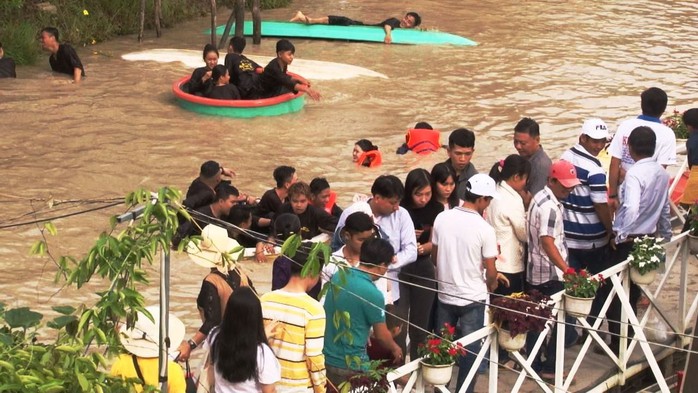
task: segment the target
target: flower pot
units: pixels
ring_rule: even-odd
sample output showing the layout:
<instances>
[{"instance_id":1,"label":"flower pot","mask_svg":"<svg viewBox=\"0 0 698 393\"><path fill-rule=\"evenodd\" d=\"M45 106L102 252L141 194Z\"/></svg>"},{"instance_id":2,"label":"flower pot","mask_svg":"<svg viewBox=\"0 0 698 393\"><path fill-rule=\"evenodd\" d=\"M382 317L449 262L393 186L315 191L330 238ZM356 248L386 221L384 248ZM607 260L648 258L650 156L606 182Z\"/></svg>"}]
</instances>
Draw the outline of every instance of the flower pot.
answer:
<instances>
[{"instance_id":1,"label":"flower pot","mask_svg":"<svg viewBox=\"0 0 698 393\"><path fill-rule=\"evenodd\" d=\"M688 242L689 252L694 255L698 254L698 235L693 235L689 234L688 237Z\"/></svg>"},{"instance_id":2,"label":"flower pot","mask_svg":"<svg viewBox=\"0 0 698 393\"><path fill-rule=\"evenodd\" d=\"M498 327L497 330L497 340L500 348L504 349L509 352L512 352L520 350L525 346L526 341L527 333L519 333L516 337L512 338L509 331Z\"/></svg>"},{"instance_id":3,"label":"flower pot","mask_svg":"<svg viewBox=\"0 0 698 393\"><path fill-rule=\"evenodd\" d=\"M566 313L572 316L577 317L584 317L588 316L592 306L594 298L584 298L572 296L566 293L564 294L565 300L565 309Z\"/></svg>"},{"instance_id":4,"label":"flower pot","mask_svg":"<svg viewBox=\"0 0 698 393\"><path fill-rule=\"evenodd\" d=\"M635 284L642 285L646 285L651 283L655 280L657 271L653 270L647 272L643 275L635 268L631 266L629 274L631 279Z\"/></svg>"},{"instance_id":5,"label":"flower pot","mask_svg":"<svg viewBox=\"0 0 698 393\"><path fill-rule=\"evenodd\" d=\"M425 363L422 361L420 361L423 380L427 383L434 385L445 385L451 380L453 369L453 363L442 365L434 365Z\"/></svg>"}]
</instances>

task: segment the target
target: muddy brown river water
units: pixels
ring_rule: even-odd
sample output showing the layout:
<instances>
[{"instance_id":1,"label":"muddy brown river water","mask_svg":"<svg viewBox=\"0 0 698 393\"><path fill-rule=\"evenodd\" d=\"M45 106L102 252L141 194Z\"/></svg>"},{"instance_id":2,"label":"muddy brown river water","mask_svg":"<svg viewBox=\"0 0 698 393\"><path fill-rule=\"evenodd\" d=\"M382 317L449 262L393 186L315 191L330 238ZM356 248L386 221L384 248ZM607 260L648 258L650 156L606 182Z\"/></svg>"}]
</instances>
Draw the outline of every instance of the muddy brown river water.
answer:
<instances>
[{"instance_id":1,"label":"muddy brown river water","mask_svg":"<svg viewBox=\"0 0 698 393\"><path fill-rule=\"evenodd\" d=\"M295 0L291 8L263 12L263 19L287 19L299 8L311 15L338 14L374 22L415 9L423 16L424 26L469 37L480 44L475 47L407 46L295 39L297 58L353 64L385 74L390 79L366 78L320 81L314 84L323 96L321 102L309 102L301 112L287 116L246 120L201 116L178 108L170 91L171 83L192 70L178 63L130 62L120 59L124 53L157 48L199 50L205 42L206 17L166 30L159 40L150 31L142 45L132 35L78 50L89 77L77 87L61 76L51 75L45 57L36 66L19 68L17 80L0 80L0 170L3 187L0 193L0 225L7 225L84 209L94 205L62 204L48 209L46 201L117 198L138 187L187 186L204 160L215 159L238 172L234 184L244 191L259 195L272 186L272 169L281 164L295 165L302 180L325 175L340 195L340 204L348 205L354 192L367 192L374 177L389 172L403 178L412 167L430 167L445 158L445 152L426 157L393 154L404 139L404 130L418 121L427 121L445 133L461 126L474 130L477 136L474 162L480 171L487 171L494 161L514 151L511 139L513 126L523 115L535 118L541 125L543 146L553 158L575 142L579 127L586 117L600 116L614 129L619 120L639 114L639 92L650 86L662 87L669 94L669 110L698 106L698 82L695 55L698 51L698 4L693 1L507 1L415 0L411 2ZM97 283L87 290L59 290L52 282L56 267L45 259L28 256L29 246L39 238L36 225L3 228L0 233L0 300L12 306L29 306L46 312L52 305L91 302ZM60 234L49 242L54 254L82 255L102 231L108 228L108 216L124 209L114 208L54 221ZM183 257L173 258L172 307L191 326L197 321L194 302L205 269L194 267ZM383 149L383 166L376 169L356 169L351 162L351 148L358 138L369 138ZM274 51L275 39L266 38L259 47L249 44L246 53L270 56ZM249 266L263 290L267 289L269 267ZM146 292L153 303L157 301L156 276ZM223 9L217 17L222 24L228 16Z\"/></svg>"}]
</instances>

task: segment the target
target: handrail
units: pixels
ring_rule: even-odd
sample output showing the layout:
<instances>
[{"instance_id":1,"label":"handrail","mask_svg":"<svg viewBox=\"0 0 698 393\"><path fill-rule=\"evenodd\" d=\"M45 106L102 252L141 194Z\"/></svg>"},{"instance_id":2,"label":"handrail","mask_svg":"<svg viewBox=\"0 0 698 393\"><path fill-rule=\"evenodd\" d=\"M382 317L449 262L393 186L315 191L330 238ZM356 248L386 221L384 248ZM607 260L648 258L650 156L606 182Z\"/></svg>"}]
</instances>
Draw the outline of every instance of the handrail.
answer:
<instances>
[{"instance_id":1,"label":"handrail","mask_svg":"<svg viewBox=\"0 0 698 393\"><path fill-rule=\"evenodd\" d=\"M544 392L567 392L593 341L604 350L604 354L617 366L617 371L597 386L585 387L593 391L602 391L615 385L623 385L628 378L640 372L648 366L655 377L662 392L669 393L669 388L648 340L645 334L646 326L651 311L655 310L660 317L677 337L671 345L680 349L689 342L691 337L684 334L692 322L698 306L698 294L694 296L688 309L686 304L688 285L688 260L690 256L688 248L688 231L673 237L670 242L664 244L667 254L665 273L653 293L646 287L641 286L642 291L647 295L650 303L641 320L634 314L628 298L629 289L628 260L607 269L600 273L604 277L610 279L611 288L610 293L593 325L588 324L584 317L577 318L577 325L589 333L573 362L568 375L564 377L565 362L564 353L565 310L562 299L563 291L554 294L551 298L553 302L553 315L556 319L559 332L555 346L557 356L555 381L551 384L544 382L531 366L553 324L549 322L535 344L531 353L527 358L517 351L511 354L524 367L513 386L500 386L502 381L498 379L498 357L497 330L490 324L455 341L465 346L484 339L484 344L478 354L468 354L468 356L477 356L462 388L462 393L474 377L482 360L490 362L488 392L493 393L498 392L501 387L503 391L519 392L526 378L532 378ZM619 354L615 354L598 334L598 330L614 298L619 298L621 305L621 321L620 319L621 342ZM659 308L657 300L677 264L680 259L679 280L678 321L673 322L666 311ZM403 391L410 391L414 388L417 393L423 393L426 385L422 380L419 359L415 359L399 368L388 373L387 377L391 387L391 392L396 393L394 382L405 375L411 375ZM638 344L645 358L646 364L628 366L628 360ZM439 386L441 393L450 391L444 386ZM489 349L489 359L484 358ZM697 288L692 288L695 294Z\"/></svg>"}]
</instances>

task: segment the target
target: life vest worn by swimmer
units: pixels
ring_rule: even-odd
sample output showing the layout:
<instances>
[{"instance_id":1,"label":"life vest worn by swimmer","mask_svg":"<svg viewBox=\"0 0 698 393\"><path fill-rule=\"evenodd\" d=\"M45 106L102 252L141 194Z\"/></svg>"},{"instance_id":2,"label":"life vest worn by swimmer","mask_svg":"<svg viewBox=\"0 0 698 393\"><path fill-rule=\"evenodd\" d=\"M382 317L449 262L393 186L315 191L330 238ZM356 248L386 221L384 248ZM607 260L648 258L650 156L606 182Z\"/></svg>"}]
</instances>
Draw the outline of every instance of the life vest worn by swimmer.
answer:
<instances>
[{"instance_id":1,"label":"life vest worn by swimmer","mask_svg":"<svg viewBox=\"0 0 698 393\"><path fill-rule=\"evenodd\" d=\"M376 167L382 165L382 158L381 154L379 150L370 150L372 151L362 152L357 159L357 165L360 166ZM364 165L364 161L368 163L368 165Z\"/></svg>"},{"instance_id":2,"label":"life vest worn by swimmer","mask_svg":"<svg viewBox=\"0 0 698 393\"><path fill-rule=\"evenodd\" d=\"M335 204L336 204L337 196L336 192L332 191L330 191L330 195L329 199L327 203L324 207L324 209L328 214L332 215L332 211Z\"/></svg>"},{"instance_id":3,"label":"life vest worn by swimmer","mask_svg":"<svg viewBox=\"0 0 698 393\"><path fill-rule=\"evenodd\" d=\"M424 129L408 129L406 136L406 143L409 149L418 154L429 154L438 151L441 145L440 142L440 133L438 130Z\"/></svg>"}]
</instances>

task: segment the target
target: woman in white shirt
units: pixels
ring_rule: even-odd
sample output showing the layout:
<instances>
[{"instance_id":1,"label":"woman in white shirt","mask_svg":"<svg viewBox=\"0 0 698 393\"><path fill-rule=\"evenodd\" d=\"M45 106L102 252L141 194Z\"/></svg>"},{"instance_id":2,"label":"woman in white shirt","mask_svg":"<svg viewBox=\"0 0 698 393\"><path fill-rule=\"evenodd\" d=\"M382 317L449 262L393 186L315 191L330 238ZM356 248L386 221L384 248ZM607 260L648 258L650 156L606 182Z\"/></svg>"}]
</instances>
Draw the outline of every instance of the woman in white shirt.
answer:
<instances>
[{"instance_id":1,"label":"woman in white shirt","mask_svg":"<svg viewBox=\"0 0 698 393\"><path fill-rule=\"evenodd\" d=\"M492 200L485 212L485 220L494 227L500 252L496 262L497 271L507 277L510 286L500 285L494 293L501 295L508 295L515 292L523 291L525 264L525 244L527 240L527 227L526 212L521 194L525 192L525 188L531 169L531 165L529 161L519 155L513 154L493 166L489 174L497 183L497 192L501 195L499 199Z\"/></svg>"},{"instance_id":2,"label":"woman in white shirt","mask_svg":"<svg viewBox=\"0 0 698 393\"><path fill-rule=\"evenodd\" d=\"M210 356L214 370L215 390L218 393L276 393L275 383L280 380L280 366L272 350L268 345L264 328L261 304L256 294L248 287L240 287L229 298L221 325L209 334Z\"/></svg>"}]
</instances>

